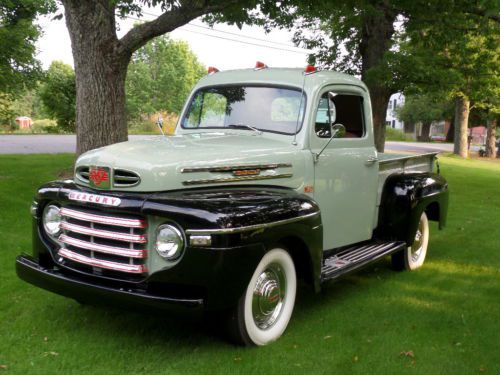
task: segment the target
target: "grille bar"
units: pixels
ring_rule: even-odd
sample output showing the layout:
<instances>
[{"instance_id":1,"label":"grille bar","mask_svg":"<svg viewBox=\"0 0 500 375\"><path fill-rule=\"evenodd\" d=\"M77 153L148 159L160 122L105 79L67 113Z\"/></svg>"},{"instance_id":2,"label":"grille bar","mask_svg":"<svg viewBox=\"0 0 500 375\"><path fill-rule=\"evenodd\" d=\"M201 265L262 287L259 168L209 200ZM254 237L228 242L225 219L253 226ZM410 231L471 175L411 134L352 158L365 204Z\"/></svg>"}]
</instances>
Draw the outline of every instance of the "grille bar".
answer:
<instances>
[{"instance_id":1,"label":"grille bar","mask_svg":"<svg viewBox=\"0 0 500 375\"><path fill-rule=\"evenodd\" d=\"M148 271L145 265L137 265L120 263L97 259L88 257L78 253L72 251L65 248L61 248L58 253L58 255L64 258L80 263L86 264L92 266L113 270L131 273L144 273Z\"/></svg>"},{"instance_id":2,"label":"grille bar","mask_svg":"<svg viewBox=\"0 0 500 375\"><path fill-rule=\"evenodd\" d=\"M97 229L91 228L70 223L63 221L61 224L61 228L68 231L82 234L92 236L121 241L136 243L146 243L147 241L146 236L142 234L131 234L115 232Z\"/></svg>"},{"instance_id":3,"label":"grille bar","mask_svg":"<svg viewBox=\"0 0 500 375\"><path fill-rule=\"evenodd\" d=\"M60 212L61 216L73 218L79 220L92 222L102 224L133 228L145 228L146 224L144 220L136 219L122 218L114 217L92 214L80 211L73 210L68 208L61 208Z\"/></svg>"},{"instance_id":4,"label":"grille bar","mask_svg":"<svg viewBox=\"0 0 500 375\"><path fill-rule=\"evenodd\" d=\"M110 246L89 242L78 239L63 234L59 237L59 241L63 242L64 244L92 251L95 251L108 254L133 258L146 258L147 254L147 250L138 250L134 249L122 248Z\"/></svg>"}]
</instances>

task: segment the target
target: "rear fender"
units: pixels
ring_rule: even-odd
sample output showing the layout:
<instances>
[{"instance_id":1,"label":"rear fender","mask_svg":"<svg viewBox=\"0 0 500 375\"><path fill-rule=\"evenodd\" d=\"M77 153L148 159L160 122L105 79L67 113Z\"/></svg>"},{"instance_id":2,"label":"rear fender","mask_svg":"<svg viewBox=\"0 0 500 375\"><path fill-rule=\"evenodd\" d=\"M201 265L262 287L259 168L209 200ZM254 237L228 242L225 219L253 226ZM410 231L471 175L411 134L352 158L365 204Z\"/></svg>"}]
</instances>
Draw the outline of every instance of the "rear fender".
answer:
<instances>
[{"instance_id":1,"label":"rear fender","mask_svg":"<svg viewBox=\"0 0 500 375\"><path fill-rule=\"evenodd\" d=\"M442 229L446 223L448 204L448 183L442 176L432 173L413 172L415 173L395 174L388 177L385 183L381 199L381 204L379 212L379 224L376 230L376 236L380 238L405 241L409 246L413 241L421 215L425 211L430 220L439 222L439 228Z\"/></svg>"}]
</instances>

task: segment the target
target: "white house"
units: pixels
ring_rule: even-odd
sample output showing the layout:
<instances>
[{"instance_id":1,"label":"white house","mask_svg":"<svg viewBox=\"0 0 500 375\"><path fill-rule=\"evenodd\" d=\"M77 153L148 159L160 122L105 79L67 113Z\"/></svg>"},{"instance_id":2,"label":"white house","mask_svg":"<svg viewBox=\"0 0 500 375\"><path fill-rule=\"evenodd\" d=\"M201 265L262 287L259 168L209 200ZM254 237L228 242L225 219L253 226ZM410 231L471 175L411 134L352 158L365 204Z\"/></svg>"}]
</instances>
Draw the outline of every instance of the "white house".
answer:
<instances>
[{"instance_id":1,"label":"white house","mask_svg":"<svg viewBox=\"0 0 500 375\"><path fill-rule=\"evenodd\" d=\"M396 116L395 109L403 105L405 101L405 96L401 93L396 93L391 95L386 114L386 125L396 129L404 130L404 122L400 121Z\"/></svg>"}]
</instances>

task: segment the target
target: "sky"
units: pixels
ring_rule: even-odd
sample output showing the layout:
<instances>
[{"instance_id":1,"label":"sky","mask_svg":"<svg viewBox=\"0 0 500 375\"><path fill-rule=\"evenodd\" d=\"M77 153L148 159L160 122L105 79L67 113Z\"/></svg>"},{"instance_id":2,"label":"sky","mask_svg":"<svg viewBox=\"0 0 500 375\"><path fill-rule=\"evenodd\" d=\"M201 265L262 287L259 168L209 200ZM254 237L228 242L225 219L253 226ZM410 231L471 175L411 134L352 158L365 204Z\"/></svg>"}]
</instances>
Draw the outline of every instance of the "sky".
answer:
<instances>
[{"instance_id":1,"label":"sky","mask_svg":"<svg viewBox=\"0 0 500 375\"><path fill-rule=\"evenodd\" d=\"M302 67L306 65L307 50L295 48L291 41L293 33L285 30L276 30L266 35L262 28L244 26L242 30L236 27L222 24L214 26L214 30L208 30L199 18L169 34L173 39L186 41L204 66L214 66L222 70L254 67L256 60L261 61L272 67ZM41 18L38 23L41 27L43 34L37 44L38 58L46 69L53 60L59 60L68 64L73 65L70 40L64 19L53 21L53 16ZM127 18L119 21L118 37L123 36L133 25L137 20ZM143 20L153 19L155 15L161 12L154 10L144 10L149 13L144 15ZM234 39L246 42L242 43L227 39Z\"/></svg>"}]
</instances>

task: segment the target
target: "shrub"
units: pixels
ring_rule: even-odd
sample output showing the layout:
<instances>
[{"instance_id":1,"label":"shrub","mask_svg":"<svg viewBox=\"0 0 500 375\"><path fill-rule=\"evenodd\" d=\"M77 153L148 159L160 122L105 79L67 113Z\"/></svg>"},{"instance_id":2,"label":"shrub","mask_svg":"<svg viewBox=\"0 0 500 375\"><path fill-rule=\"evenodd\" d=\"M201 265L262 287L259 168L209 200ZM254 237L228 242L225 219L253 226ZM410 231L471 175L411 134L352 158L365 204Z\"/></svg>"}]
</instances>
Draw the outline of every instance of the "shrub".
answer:
<instances>
[{"instance_id":1,"label":"shrub","mask_svg":"<svg viewBox=\"0 0 500 375\"><path fill-rule=\"evenodd\" d=\"M58 134L64 132L57 126L57 122L55 120L47 119L41 119L39 120L35 120L32 125L31 132L43 134L44 133L54 134Z\"/></svg>"},{"instance_id":2,"label":"shrub","mask_svg":"<svg viewBox=\"0 0 500 375\"><path fill-rule=\"evenodd\" d=\"M163 112L159 112L154 114L147 116L142 117L141 119L129 121L128 126L130 134L161 134L159 129L156 123L160 116L163 120L163 130L165 134L172 134L174 133L178 117L178 115L171 113Z\"/></svg>"},{"instance_id":3,"label":"shrub","mask_svg":"<svg viewBox=\"0 0 500 375\"><path fill-rule=\"evenodd\" d=\"M386 141L411 141L413 140L410 135L406 134L403 130L395 129L390 127L386 127Z\"/></svg>"}]
</instances>

